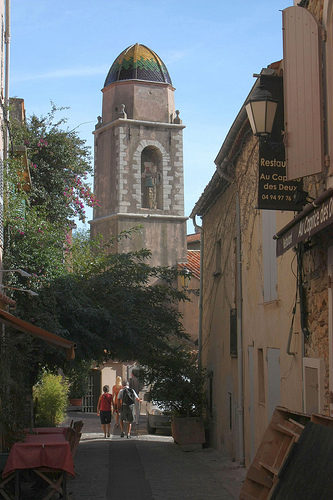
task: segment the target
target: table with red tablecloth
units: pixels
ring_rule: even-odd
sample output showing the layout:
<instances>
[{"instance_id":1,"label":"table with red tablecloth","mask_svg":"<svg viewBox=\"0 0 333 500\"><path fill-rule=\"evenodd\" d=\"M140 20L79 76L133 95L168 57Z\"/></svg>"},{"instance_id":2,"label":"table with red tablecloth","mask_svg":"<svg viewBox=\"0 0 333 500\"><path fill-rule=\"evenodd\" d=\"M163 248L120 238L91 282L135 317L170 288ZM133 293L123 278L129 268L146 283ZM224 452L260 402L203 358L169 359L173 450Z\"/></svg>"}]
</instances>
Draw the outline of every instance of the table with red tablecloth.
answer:
<instances>
[{"instance_id":1,"label":"table with red tablecloth","mask_svg":"<svg viewBox=\"0 0 333 500\"><path fill-rule=\"evenodd\" d=\"M62 494L65 493L66 499L66 479L67 473L75 477L74 466L70 445L61 432L55 434L41 434L35 435L31 434L27 435L24 442L15 443L11 449L2 476L4 480L15 472L27 469L32 470L41 477L53 488ZM49 479L48 473L59 473L57 479ZM19 484L16 488L19 488Z\"/></svg>"},{"instance_id":2,"label":"table with red tablecloth","mask_svg":"<svg viewBox=\"0 0 333 500\"><path fill-rule=\"evenodd\" d=\"M68 428L69 427L36 427L29 429L25 429L26 434L38 435L41 434L61 434L65 435Z\"/></svg>"}]
</instances>

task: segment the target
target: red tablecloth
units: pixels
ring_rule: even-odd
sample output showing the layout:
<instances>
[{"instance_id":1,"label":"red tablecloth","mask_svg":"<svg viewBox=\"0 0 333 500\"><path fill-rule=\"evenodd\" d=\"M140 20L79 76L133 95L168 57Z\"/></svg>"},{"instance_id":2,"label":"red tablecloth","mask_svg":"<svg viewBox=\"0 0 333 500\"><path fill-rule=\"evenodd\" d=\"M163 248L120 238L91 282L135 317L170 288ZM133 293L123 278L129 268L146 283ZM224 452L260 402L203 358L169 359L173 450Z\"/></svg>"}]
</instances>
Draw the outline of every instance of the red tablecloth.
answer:
<instances>
[{"instance_id":1,"label":"red tablecloth","mask_svg":"<svg viewBox=\"0 0 333 500\"><path fill-rule=\"evenodd\" d=\"M74 476L74 464L69 443L62 434L44 434L42 435L28 435L24 442L15 443L11 449L2 476L4 479L6 477L17 469L33 469L41 467L51 468L65 471Z\"/></svg>"},{"instance_id":2,"label":"red tablecloth","mask_svg":"<svg viewBox=\"0 0 333 500\"><path fill-rule=\"evenodd\" d=\"M36 427L38 428L26 429L25 428L25 432L28 434L31 432L36 435L43 434L61 434L65 435L66 433L67 427Z\"/></svg>"}]
</instances>

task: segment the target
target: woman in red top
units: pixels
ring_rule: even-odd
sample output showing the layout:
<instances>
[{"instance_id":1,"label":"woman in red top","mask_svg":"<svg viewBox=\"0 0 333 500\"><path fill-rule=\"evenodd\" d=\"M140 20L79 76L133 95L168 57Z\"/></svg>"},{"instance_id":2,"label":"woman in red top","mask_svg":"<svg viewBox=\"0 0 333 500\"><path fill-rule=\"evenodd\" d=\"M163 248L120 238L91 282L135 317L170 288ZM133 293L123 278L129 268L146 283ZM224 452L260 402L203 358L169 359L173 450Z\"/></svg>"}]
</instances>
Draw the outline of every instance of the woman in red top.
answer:
<instances>
[{"instance_id":1,"label":"woman in red top","mask_svg":"<svg viewBox=\"0 0 333 500\"><path fill-rule=\"evenodd\" d=\"M104 431L104 437L110 437L111 410L113 403L113 399L111 394L109 394L109 386L105 385L103 388L103 394L99 398L97 406L97 413L100 417L103 433Z\"/></svg>"},{"instance_id":2,"label":"woman in red top","mask_svg":"<svg viewBox=\"0 0 333 500\"><path fill-rule=\"evenodd\" d=\"M122 379L119 375L116 378L116 383L113 387L112 391L113 401L113 407L115 414L116 423L116 427L120 426L119 425L119 416L121 408L118 407L118 394L119 392L122 388Z\"/></svg>"}]
</instances>

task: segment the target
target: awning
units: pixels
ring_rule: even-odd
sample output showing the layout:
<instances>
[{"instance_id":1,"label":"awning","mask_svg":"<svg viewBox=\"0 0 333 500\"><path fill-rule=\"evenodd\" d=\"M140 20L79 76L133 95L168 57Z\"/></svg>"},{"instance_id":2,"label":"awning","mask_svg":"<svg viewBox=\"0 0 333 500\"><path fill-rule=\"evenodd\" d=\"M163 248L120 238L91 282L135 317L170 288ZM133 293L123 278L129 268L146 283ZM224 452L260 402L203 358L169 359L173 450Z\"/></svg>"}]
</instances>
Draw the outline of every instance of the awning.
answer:
<instances>
[{"instance_id":1,"label":"awning","mask_svg":"<svg viewBox=\"0 0 333 500\"><path fill-rule=\"evenodd\" d=\"M298 243L305 240L326 227L333 224L333 188L330 188L311 203L305 207L301 213L300 213L273 237L277 240L276 249L276 255L280 256Z\"/></svg>"},{"instance_id":2,"label":"awning","mask_svg":"<svg viewBox=\"0 0 333 500\"><path fill-rule=\"evenodd\" d=\"M51 333L41 328L20 319L5 311L0 309L0 323L3 323L13 327L14 328L25 333L28 333L51 344L58 346L58 347L66 350L68 360L75 358L75 343L72 342L66 339Z\"/></svg>"}]
</instances>

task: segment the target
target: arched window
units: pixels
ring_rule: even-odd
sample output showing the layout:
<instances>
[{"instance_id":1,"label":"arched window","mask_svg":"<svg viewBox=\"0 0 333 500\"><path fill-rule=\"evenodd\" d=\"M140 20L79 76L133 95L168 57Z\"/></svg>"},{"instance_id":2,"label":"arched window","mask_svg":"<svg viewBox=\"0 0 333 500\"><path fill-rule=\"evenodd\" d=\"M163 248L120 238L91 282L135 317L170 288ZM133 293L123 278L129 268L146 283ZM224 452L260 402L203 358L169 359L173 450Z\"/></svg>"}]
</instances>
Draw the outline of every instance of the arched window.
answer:
<instances>
[{"instance_id":1,"label":"arched window","mask_svg":"<svg viewBox=\"0 0 333 500\"><path fill-rule=\"evenodd\" d=\"M142 151L141 158L141 186L142 208L157 209L163 209L162 181L162 157L161 153L156 147L148 146Z\"/></svg>"}]
</instances>

